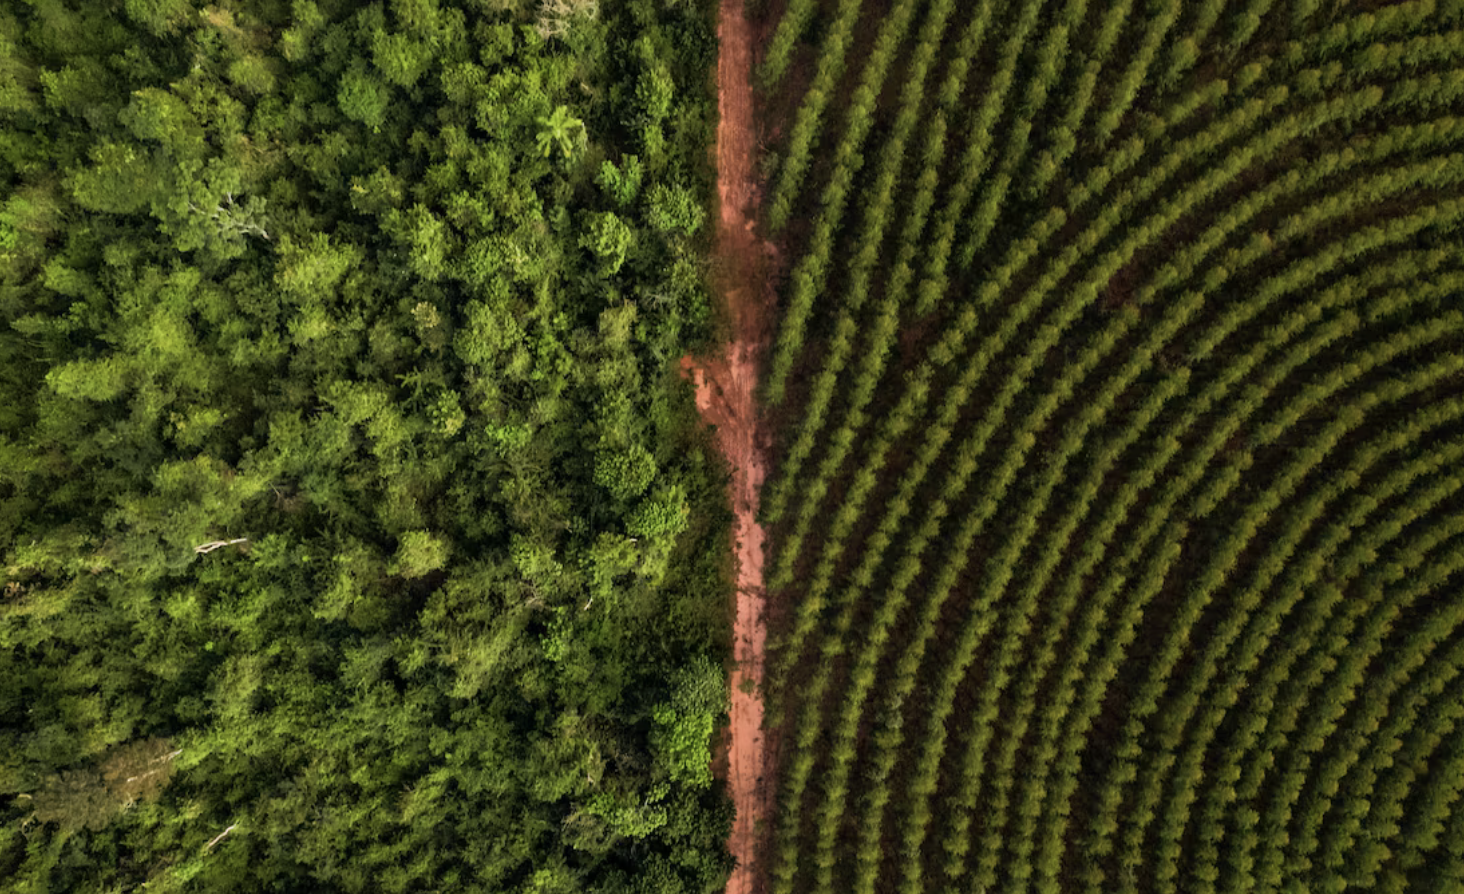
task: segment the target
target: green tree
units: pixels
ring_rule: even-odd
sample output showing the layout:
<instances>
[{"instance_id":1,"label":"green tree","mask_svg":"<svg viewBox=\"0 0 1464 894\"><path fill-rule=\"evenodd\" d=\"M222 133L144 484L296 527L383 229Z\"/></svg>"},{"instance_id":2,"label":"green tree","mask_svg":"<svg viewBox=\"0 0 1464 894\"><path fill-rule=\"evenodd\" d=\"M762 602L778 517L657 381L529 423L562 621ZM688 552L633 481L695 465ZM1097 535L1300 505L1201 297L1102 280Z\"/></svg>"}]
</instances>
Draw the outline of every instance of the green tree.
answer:
<instances>
[{"instance_id":1,"label":"green tree","mask_svg":"<svg viewBox=\"0 0 1464 894\"><path fill-rule=\"evenodd\" d=\"M548 159L557 147L564 161L572 160L584 151L586 143L586 130L582 120L571 115L568 107L559 104L550 115L536 119L540 127L536 140L541 156Z\"/></svg>"},{"instance_id":2,"label":"green tree","mask_svg":"<svg viewBox=\"0 0 1464 894\"><path fill-rule=\"evenodd\" d=\"M275 282L285 293L297 299L332 297L341 282L351 271L360 267L365 260L365 253L353 244L333 245L329 233L314 233L306 240L298 242L287 234L280 239L278 250L279 261L276 267Z\"/></svg>"},{"instance_id":3,"label":"green tree","mask_svg":"<svg viewBox=\"0 0 1464 894\"><path fill-rule=\"evenodd\" d=\"M705 218L705 211L692 193L684 187L657 183L651 189L646 210L647 220L654 229L663 234L675 234L694 235L701 227Z\"/></svg>"},{"instance_id":4,"label":"green tree","mask_svg":"<svg viewBox=\"0 0 1464 894\"><path fill-rule=\"evenodd\" d=\"M67 179L73 198L84 209L120 214L134 213L145 209L159 192L159 187L164 175L152 154L142 151L130 143L98 142L89 150L90 164L69 173Z\"/></svg>"},{"instance_id":5,"label":"green tree","mask_svg":"<svg viewBox=\"0 0 1464 894\"><path fill-rule=\"evenodd\" d=\"M623 156L619 166L608 160L602 162L601 170L597 175L596 182L616 206L622 209L631 208L639 194L642 178L642 169L639 158L634 154Z\"/></svg>"},{"instance_id":6,"label":"green tree","mask_svg":"<svg viewBox=\"0 0 1464 894\"><path fill-rule=\"evenodd\" d=\"M421 530L404 532L399 538L398 548L389 567L392 573L408 577L420 577L446 567L451 551L447 542L440 536Z\"/></svg>"},{"instance_id":7,"label":"green tree","mask_svg":"<svg viewBox=\"0 0 1464 894\"><path fill-rule=\"evenodd\" d=\"M378 31L371 36L372 62L381 71L387 82L399 87L408 88L415 86L433 63L434 57L430 46L405 34Z\"/></svg>"},{"instance_id":8,"label":"green tree","mask_svg":"<svg viewBox=\"0 0 1464 894\"><path fill-rule=\"evenodd\" d=\"M630 501L644 493L656 476L657 466L654 458L641 443L633 443L628 447L621 449L602 444L596 453L595 482L609 491L613 498L619 501Z\"/></svg>"},{"instance_id":9,"label":"green tree","mask_svg":"<svg viewBox=\"0 0 1464 894\"><path fill-rule=\"evenodd\" d=\"M367 70L363 63L358 62L346 71L342 77L336 96L341 111L349 119L359 122L377 132L385 122L387 109L390 103L390 88L383 84Z\"/></svg>"},{"instance_id":10,"label":"green tree","mask_svg":"<svg viewBox=\"0 0 1464 894\"><path fill-rule=\"evenodd\" d=\"M712 783L710 745L717 716L727 712L729 701L725 676L720 668L705 656L699 656L691 663L674 674L670 701L654 708L652 741L658 751L661 763L672 780L696 788L706 788Z\"/></svg>"},{"instance_id":11,"label":"green tree","mask_svg":"<svg viewBox=\"0 0 1464 894\"><path fill-rule=\"evenodd\" d=\"M634 244L635 232L613 212L606 211L593 214L586 232L581 239L581 245L591 251L599 261L599 274L607 277L619 272Z\"/></svg>"},{"instance_id":12,"label":"green tree","mask_svg":"<svg viewBox=\"0 0 1464 894\"><path fill-rule=\"evenodd\" d=\"M450 227L425 204L419 202L407 211L391 210L383 221L384 228L407 250L409 267L416 274L428 282L441 280L449 274L449 262L456 250Z\"/></svg>"},{"instance_id":13,"label":"green tree","mask_svg":"<svg viewBox=\"0 0 1464 894\"><path fill-rule=\"evenodd\" d=\"M660 489L654 495L643 500L631 515L627 523L627 530L633 535L660 541L672 539L687 528L689 508L683 487L678 483Z\"/></svg>"}]
</instances>

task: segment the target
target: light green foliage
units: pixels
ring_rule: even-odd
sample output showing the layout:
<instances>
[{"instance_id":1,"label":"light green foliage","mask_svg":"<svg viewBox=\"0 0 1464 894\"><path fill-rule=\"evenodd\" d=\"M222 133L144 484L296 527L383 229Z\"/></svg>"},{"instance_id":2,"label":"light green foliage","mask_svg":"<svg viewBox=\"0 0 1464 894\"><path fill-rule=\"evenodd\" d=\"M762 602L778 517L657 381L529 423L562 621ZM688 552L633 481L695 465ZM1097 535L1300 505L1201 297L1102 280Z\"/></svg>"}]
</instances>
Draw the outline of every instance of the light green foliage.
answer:
<instances>
[{"instance_id":1,"label":"light green foliage","mask_svg":"<svg viewBox=\"0 0 1464 894\"><path fill-rule=\"evenodd\" d=\"M641 501L627 521L627 531L635 536L641 536L660 541L667 540L686 530L688 524L689 506L681 485L674 484L658 490L651 496Z\"/></svg>"},{"instance_id":2,"label":"light green foliage","mask_svg":"<svg viewBox=\"0 0 1464 894\"><path fill-rule=\"evenodd\" d=\"M699 230L705 220L705 212L702 206L690 192L683 187L657 183L651 188L646 209L647 219L653 228L663 234L693 235Z\"/></svg>"},{"instance_id":3,"label":"light green foliage","mask_svg":"<svg viewBox=\"0 0 1464 894\"><path fill-rule=\"evenodd\" d=\"M460 432L467 420L467 416L460 403L458 395L451 391L444 391L437 396L429 406L428 413L433 425L439 433L447 437L452 437Z\"/></svg>"},{"instance_id":4,"label":"light green foliage","mask_svg":"<svg viewBox=\"0 0 1464 894\"><path fill-rule=\"evenodd\" d=\"M379 215L390 209L400 207L406 195L405 182L382 165L368 176L354 178L351 187L351 204L354 210L366 214Z\"/></svg>"},{"instance_id":5,"label":"light green foliage","mask_svg":"<svg viewBox=\"0 0 1464 894\"><path fill-rule=\"evenodd\" d=\"M303 244L297 244L288 234L281 238L278 250L279 262L276 269L275 281L285 293L297 299L323 299L332 295L344 277L364 261L364 254L354 244L332 246L329 234L316 232Z\"/></svg>"},{"instance_id":6,"label":"light green foliage","mask_svg":"<svg viewBox=\"0 0 1464 894\"><path fill-rule=\"evenodd\" d=\"M43 70L38 75L46 106L51 109L91 120L98 120L109 112L115 115L118 109L119 98L107 87L111 86L106 79L106 70L97 60L82 57L59 68Z\"/></svg>"},{"instance_id":7,"label":"light green foliage","mask_svg":"<svg viewBox=\"0 0 1464 894\"><path fill-rule=\"evenodd\" d=\"M635 232L613 212L608 211L594 214L580 243L600 260L599 270L602 276L611 276L619 272L634 244Z\"/></svg>"},{"instance_id":8,"label":"light green foliage","mask_svg":"<svg viewBox=\"0 0 1464 894\"><path fill-rule=\"evenodd\" d=\"M14 28L14 22L10 21L0 21L0 111L10 114L31 110L38 106L41 98L38 88L38 72L25 64L8 32Z\"/></svg>"},{"instance_id":9,"label":"light green foliage","mask_svg":"<svg viewBox=\"0 0 1464 894\"><path fill-rule=\"evenodd\" d=\"M489 367L500 357L508 353L521 342L524 336L523 329L505 308L497 308L480 301L474 301L468 305L466 325L460 330L455 342L455 348L459 356L466 362Z\"/></svg>"},{"instance_id":10,"label":"light green foliage","mask_svg":"<svg viewBox=\"0 0 1464 894\"><path fill-rule=\"evenodd\" d=\"M530 536L515 534L510 552L514 565L525 579L532 581L551 581L563 572L563 566L556 558L553 546Z\"/></svg>"},{"instance_id":11,"label":"light green foliage","mask_svg":"<svg viewBox=\"0 0 1464 894\"><path fill-rule=\"evenodd\" d=\"M635 91L639 114L634 122L642 126L658 124L667 118L672 108L675 88L674 78L647 36L636 43L635 52L643 69L636 79Z\"/></svg>"},{"instance_id":12,"label":"light green foliage","mask_svg":"<svg viewBox=\"0 0 1464 894\"><path fill-rule=\"evenodd\" d=\"M616 500L629 501L643 494L654 479L657 471L655 459L643 445L636 443L620 450L603 444L596 452L595 482L605 488Z\"/></svg>"},{"instance_id":13,"label":"light green foliage","mask_svg":"<svg viewBox=\"0 0 1464 894\"><path fill-rule=\"evenodd\" d=\"M156 192L158 171L147 154L130 145L114 143L100 143L92 148L88 165L71 173L69 180L73 197L83 207L93 210L114 213L132 213L147 207L151 198Z\"/></svg>"},{"instance_id":14,"label":"light green foliage","mask_svg":"<svg viewBox=\"0 0 1464 894\"><path fill-rule=\"evenodd\" d=\"M634 154L624 156L618 166L608 160L604 161L597 176L596 182L611 200L621 209L631 208L640 192L643 173L639 158Z\"/></svg>"},{"instance_id":15,"label":"light green foliage","mask_svg":"<svg viewBox=\"0 0 1464 894\"><path fill-rule=\"evenodd\" d=\"M155 34L169 34L184 25L193 16L193 6L186 0L126 0L127 17Z\"/></svg>"},{"instance_id":16,"label":"light green foliage","mask_svg":"<svg viewBox=\"0 0 1464 894\"><path fill-rule=\"evenodd\" d=\"M559 662L563 660L571 646L570 638L573 627L573 620L569 613L569 606L556 606L552 611L553 613L546 625L546 629L542 637L542 645L545 657L552 662Z\"/></svg>"},{"instance_id":17,"label":"light green foliage","mask_svg":"<svg viewBox=\"0 0 1464 894\"><path fill-rule=\"evenodd\" d=\"M398 33L376 32L372 39L372 59L374 64L383 74L387 82L403 88L413 87L421 78L433 62L432 50L428 45L405 34Z\"/></svg>"},{"instance_id":18,"label":"light green foliage","mask_svg":"<svg viewBox=\"0 0 1464 894\"><path fill-rule=\"evenodd\" d=\"M401 534L398 539L398 546L390 567L391 572L410 578L420 577L443 568L447 565L451 552L449 545L443 538L426 531L408 531Z\"/></svg>"},{"instance_id":19,"label":"light green foliage","mask_svg":"<svg viewBox=\"0 0 1464 894\"><path fill-rule=\"evenodd\" d=\"M60 224L60 207L55 187L39 189L33 188L10 196L0 207L0 262L4 276L19 280L44 256L46 242Z\"/></svg>"},{"instance_id":20,"label":"light green foliage","mask_svg":"<svg viewBox=\"0 0 1464 894\"><path fill-rule=\"evenodd\" d=\"M642 839L664 826L667 820L667 809L658 803L670 789L663 784L651 787L641 802L629 802L611 793L602 793L593 797L585 809L587 813L602 820L610 836L628 838L633 840Z\"/></svg>"},{"instance_id":21,"label":"light green foliage","mask_svg":"<svg viewBox=\"0 0 1464 894\"><path fill-rule=\"evenodd\" d=\"M166 152L176 158L194 158L202 154L204 147L204 135L200 124L182 99L170 91L154 88L135 91L131 100L121 114L121 121L137 138L160 143Z\"/></svg>"},{"instance_id":22,"label":"light green foliage","mask_svg":"<svg viewBox=\"0 0 1464 894\"><path fill-rule=\"evenodd\" d=\"M308 56L317 37L328 21L314 0L292 0L290 26L281 34L280 49L284 59L293 62L301 61Z\"/></svg>"},{"instance_id":23,"label":"light green foliage","mask_svg":"<svg viewBox=\"0 0 1464 894\"><path fill-rule=\"evenodd\" d=\"M600 376L605 383L618 382L630 384L638 379L636 371L624 362L636 336L636 323L640 316L636 304L626 303L607 308L600 313L598 331L607 348L620 352L619 358L606 360L600 367Z\"/></svg>"},{"instance_id":24,"label":"light green foliage","mask_svg":"<svg viewBox=\"0 0 1464 894\"><path fill-rule=\"evenodd\" d=\"M608 601L613 599L618 579L625 575L638 570L641 566L645 552L634 538L603 532L597 538L589 553L588 560L591 582L596 595Z\"/></svg>"},{"instance_id":25,"label":"light green foliage","mask_svg":"<svg viewBox=\"0 0 1464 894\"><path fill-rule=\"evenodd\" d=\"M654 708L653 717L656 728L652 738L672 780L696 787L708 787L712 781L710 769L710 742L716 718L727 711L729 705L725 677L721 669L702 657L677 673L672 682L671 700Z\"/></svg>"},{"instance_id":26,"label":"light green foliage","mask_svg":"<svg viewBox=\"0 0 1464 894\"><path fill-rule=\"evenodd\" d=\"M341 112L349 119L359 122L374 130L379 129L385 122L386 113L390 102L390 89L359 63L347 70L342 77L336 96Z\"/></svg>"},{"instance_id":27,"label":"light green foliage","mask_svg":"<svg viewBox=\"0 0 1464 894\"><path fill-rule=\"evenodd\" d=\"M570 114L568 107L561 105L555 107L551 114L537 119L540 130L535 138L541 155L547 159L557 151L562 159L569 160L575 158L583 151L586 140L586 132L583 122Z\"/></svg>"},{"instance_id":28,"label":"light green foliage","mask_svg":"<svg viewBox=\"0 0 1464 894\"><path fill-rule=\"evenodd\" d=\"M567 866L561 865L553 868L545 868L537 869L523 889L524 894L574 894L579 888L576 874Z\"/></svg>"},{"instance_id":29,"label":"light green foliage","mask_svg":"<svg viewBox=\"0 0 1464 894\"><path fill-rule=\"evenodd\" d=\"M108 357L95 360L72 360L47 372L47 384L61 396L93 401L108 401L116 398L125 391L128 381L128 367L123 359L115 357Z\"/></svg>"},{"instance_id":30,"label":"light green foliage","mask_svg":"<svg viewBox=\"0 0 1464 894\"><path fill-rule=\"evenodd\" d=\"M419 203L404 212L390 211L385 219L385 226L404 247L408 254L409 263L413 271L426 280L433 281L440 279L447 274L447 260L453 248L447 224L424 205Z\"/></svg>"},{"instance_id":31,"label":"light green foliage","mask_svg":"<svg viewBox=\"0 0 1464 894\"><path fill-rule=\"evenodd\" d=\"M266 58L259 56L246 56L231 62L227 70L229 80L241 89L253 94L266 95L273 92L277 83L277 77L273 67Z\"/></svg>"}]
</instances>

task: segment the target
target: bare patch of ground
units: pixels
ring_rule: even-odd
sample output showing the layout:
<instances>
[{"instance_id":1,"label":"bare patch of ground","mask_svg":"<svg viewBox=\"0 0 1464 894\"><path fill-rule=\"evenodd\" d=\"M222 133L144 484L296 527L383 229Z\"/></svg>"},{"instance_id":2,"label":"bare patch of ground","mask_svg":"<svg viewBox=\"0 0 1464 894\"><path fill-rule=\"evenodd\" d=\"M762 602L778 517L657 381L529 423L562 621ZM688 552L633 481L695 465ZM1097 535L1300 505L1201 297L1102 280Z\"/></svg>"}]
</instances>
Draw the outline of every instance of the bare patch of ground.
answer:
<instances>
[{"instance_id":1,"label":"bare patch of ground","mask_svg":"<svg viewBox=\"0 0 1464 894\"><path fill-rule=\"evenodd\" d=\"M721 0L719 22L717 172L720 212L717 223L716 263L718 287L726 303L732 337L719 357L681 359L682 371L692 379L702 420L716 427L718 444L732 471L731 491L737 572L730 731L726 778L737 812L728 846L738 862L727 888L728 894L753 894L763 825L770 815L772 770L763 723L763 661L767 635L763 570L765 533L757 520L759 494L767 469L764 438L760 429L755 395L761 358L770 339L774 296L767 270L775 250L755 233L755 218L760 196L756 175L757 135L754 123L751 78L753 34L740 0Z\"/></svg>"}]
</instances>

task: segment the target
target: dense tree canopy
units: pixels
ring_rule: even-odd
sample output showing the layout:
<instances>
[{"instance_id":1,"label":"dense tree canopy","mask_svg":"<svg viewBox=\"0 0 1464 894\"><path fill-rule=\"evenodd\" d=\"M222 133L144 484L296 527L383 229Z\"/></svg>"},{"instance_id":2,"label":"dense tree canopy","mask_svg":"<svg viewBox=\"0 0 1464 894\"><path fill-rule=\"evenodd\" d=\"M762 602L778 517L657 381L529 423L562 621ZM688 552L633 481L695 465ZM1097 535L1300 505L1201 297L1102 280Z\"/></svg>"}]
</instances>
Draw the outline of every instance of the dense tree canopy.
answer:
<instances>
[{"instance_id":1,"label":"dense tree canopy","mask_svg":"<svg viewBox=\"0 0 1464 894\"><path fill-rule=\"evenodd\" d=\"M584 3L525 0L19 0L0 7L0 440L0 875L9 890L409 891L706 891L725 879L730 806L708 777L710 734L724 711L725 531L721 469L694 429L694 408L671 363L711 329L700 264L714 32L709 4L693 0Z\"/></svg>"}]
</instances>

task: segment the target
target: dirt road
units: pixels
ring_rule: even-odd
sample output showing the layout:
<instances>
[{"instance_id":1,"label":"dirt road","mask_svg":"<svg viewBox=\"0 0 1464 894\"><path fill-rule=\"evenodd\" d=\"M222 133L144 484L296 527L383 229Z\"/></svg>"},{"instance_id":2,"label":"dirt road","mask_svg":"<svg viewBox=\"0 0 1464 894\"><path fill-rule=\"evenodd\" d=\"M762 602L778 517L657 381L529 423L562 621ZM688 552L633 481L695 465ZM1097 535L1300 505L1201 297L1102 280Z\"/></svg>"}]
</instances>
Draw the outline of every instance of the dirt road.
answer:
<instances>
[{"instance_id":1,"label":"dirt road","mask_svg":"<svg viewBox=\"0 0 1464 894\"><path fill-rule=\"evenodd\" d=\"M767 269L772 246L757 237L754 227L758 190L753 176L756 147L751 84L752 33L743 11L743 0L721 0L719 26L717 167L720 207L714 268L718 288L727 304L733 337L720 358L683 358L682 367L694 380L698 408L704 421L716 426L719 445L733 471L730 498L735 515L734 532L737 567L737 592L728 784L737 811L729 848L739 863L728 884L728 894L752 894L761 824L769 815L772 774L764 738L761 690L766 633L763 570L764 532L756 520L759 494L766 472L755 400L759 360L770 338L773 295Z\"/></svg>"}]
</instances>

